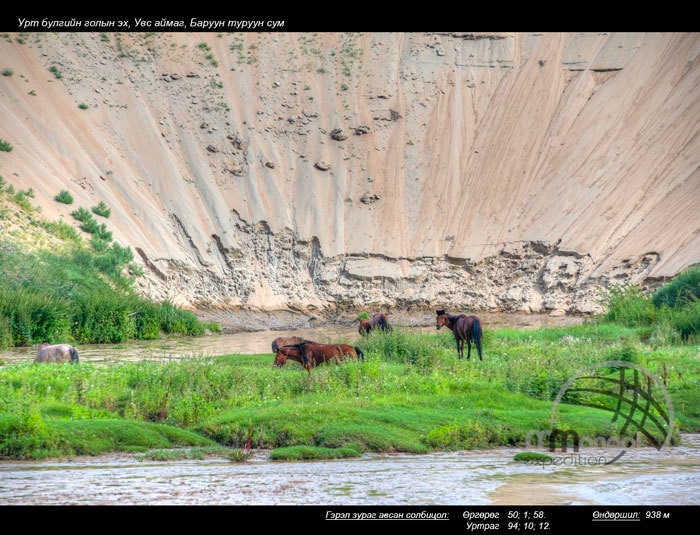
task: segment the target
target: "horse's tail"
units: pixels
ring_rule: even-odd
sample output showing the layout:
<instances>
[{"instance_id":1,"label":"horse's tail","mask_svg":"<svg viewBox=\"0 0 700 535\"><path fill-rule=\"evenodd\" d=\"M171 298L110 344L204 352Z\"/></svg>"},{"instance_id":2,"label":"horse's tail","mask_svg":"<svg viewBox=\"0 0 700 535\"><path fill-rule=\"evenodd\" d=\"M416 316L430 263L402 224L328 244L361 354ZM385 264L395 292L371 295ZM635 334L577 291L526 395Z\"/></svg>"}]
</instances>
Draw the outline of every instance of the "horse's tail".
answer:
<instances>
[{"instance_id":1,"label":"horse's tail","mask_svg":"<svg viewBox=\"0 0 700 535\"><path fill-rule=\"evenodd\" d=\"M388 329L388 324L385 316L382 314L380 317L379 322L378 322L380 327L383 331L387 331Z\"/></svg>"},{"instance_id":2,"label":"horse's tail","mask_svg":"<svg viewBox=\"0 0 700 535\"><path fill-rule=\"evenodd\" d=\"M278 352L280 348L276 340L275 339L272 343L272 347L273 353L277 353Z\"/></svg>"},{"instance_id":3,"label":"horse's tail","mask_svg":"<svg viewBox=\"0 0 700 535\"><path fill-rule=\"evenodd\" d=\"M471 332L471 337L474 341L479 355L480 361L482 358L482 342L483 334L480 321L475 315L472 325Z\"/></svg>"},{"instance_id":4,"label":"horse's tail","mask_svg":"<svg viewBox=\"0 0 700 535\"><path fill-rule=\"evenodd\" d=\"M79 358L77 350L73 347L71 347L69 351L70 352L71 362L72 363L74 363L79 362Z\"/></svg>"},{"instance_id":5,"label":"horse's tail","mask_svg":"<svg viewBox=\"0 0 700 535\"><path fill-rule=\"evenodd\" d=\"M362 359L363 361L365 360L365 356L364 354L358 346L355 346L354 348L358 357Z\"/></svg>"}]
</instances>

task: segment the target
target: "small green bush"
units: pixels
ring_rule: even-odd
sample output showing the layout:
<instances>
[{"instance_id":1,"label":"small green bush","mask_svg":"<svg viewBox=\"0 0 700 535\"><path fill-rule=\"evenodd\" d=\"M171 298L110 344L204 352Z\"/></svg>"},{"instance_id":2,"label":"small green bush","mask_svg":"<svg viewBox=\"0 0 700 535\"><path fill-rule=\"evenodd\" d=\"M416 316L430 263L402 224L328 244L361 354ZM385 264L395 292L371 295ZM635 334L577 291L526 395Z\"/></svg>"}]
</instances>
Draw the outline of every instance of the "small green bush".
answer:
<instances>
[{"instance_id":1,"label":"small green bush","mask_svg":"<svg viewBox=\"0 0 700 535\"><path fill-rule=\"evenodd\" d=\"M2 139L0 139L0 151L9 152L11 152L13 148L11 144L7 141Z\"/></svg>"},{"instance_id":2,"label":"small green bush","mask_svg":"<svg viewBox=\"0 0 700 535\"><path fill-rule=\"evenodd\" d=\"M89 106L87 104L81 103L78 107L83 110L85 110L89 108Z\"/></svg>"},{"instance_id":3,"label":"small green bush","mask_svg":"<svg viewBox=\"0 0 700 535\"><path fill-rule=\"evenodd\" d=\"M107 230L106 226L103 222L100 226L99 224L97 231L95 233L96 236L101 239L107 242L111 242L112 240L112 232Z\"/></svg>"},{"instance_id":4,"label":"small green bush","mask_svg":"<svg viewBox=\"0 0 700 535\"><path fill-rule=\"evenodd\" d=\"M66 190L62 190L55 196L55 200L62 203L67 204L72 204L74 200L71 194Z\"/></svg>"},{"instance_id":5,"label":"small green bush","mask_svg":"<svg viewBox=\"0 0 700 535\"><path fill-rule=\"evenodd\" d=\"M87 209L81 207L74 211L70 214L76 219L84 223L92 219L93 219L90 213Z\"/></svg>"},{"instance_id":6,"label":"small green bush","mask_svg":"<svg viewBox=\"0 0 700 535\"><path fill-rule=\"evenodd\" d=\"M8 77L13 75L14 73L14 71L12 69L6 68L2 71L2 75Z\"/></svg>"},{"instance_id":7,"label":"small green bush","mask_svg":"<svg viewBox=\"0 0 700 535\"><path fill-rule=\"evenodd\" d=\"M82 225L81 224L81 229L91 234L95 234L95 233L99 232L100 228L97 222L92 218L89 219L85 221L84 221Z\"/></svg>"},{"instance_id":8,"label":"small green bush","mask_svg":"<svg viewBox=\"0 0 700 535\"><path fill-rule=\"evenodd\" d=\"M109 217L111 213L111 209L102 201L100 201L100 203L92 208L92 212L103 217L108 218L110 218Z\"/></svg>"}]
</instances>

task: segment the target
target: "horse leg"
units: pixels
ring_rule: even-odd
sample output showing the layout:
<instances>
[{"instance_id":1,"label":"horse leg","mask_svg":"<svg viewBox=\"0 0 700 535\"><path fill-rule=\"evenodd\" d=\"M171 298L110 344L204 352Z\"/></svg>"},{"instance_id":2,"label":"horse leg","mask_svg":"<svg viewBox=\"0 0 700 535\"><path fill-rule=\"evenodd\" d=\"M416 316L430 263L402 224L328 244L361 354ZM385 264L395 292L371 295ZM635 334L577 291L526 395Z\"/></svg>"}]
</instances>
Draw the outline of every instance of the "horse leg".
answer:
<instances>
[{"instance_id":1,"label":"horse leg","mask_svg":"<svg viewBox=\"0 0 700 535\"><path fill-rule=\"evenodd\" d=\"M467 360L470 360L471 342L471 341L468 337L466 341L468 349L468 353Z\"/></svg>"},{"instance_id":2,"label":"horse leg","mask_svg":"<svg viewBox=\"0 0 700 535\"><path fill-rule=\"evenodd\" d=\"M461 342L461 341L457 336L456 339L458 353L458 356L461 361L462 358L462 350L460 346Z\"/></svg>"}]
</instances>

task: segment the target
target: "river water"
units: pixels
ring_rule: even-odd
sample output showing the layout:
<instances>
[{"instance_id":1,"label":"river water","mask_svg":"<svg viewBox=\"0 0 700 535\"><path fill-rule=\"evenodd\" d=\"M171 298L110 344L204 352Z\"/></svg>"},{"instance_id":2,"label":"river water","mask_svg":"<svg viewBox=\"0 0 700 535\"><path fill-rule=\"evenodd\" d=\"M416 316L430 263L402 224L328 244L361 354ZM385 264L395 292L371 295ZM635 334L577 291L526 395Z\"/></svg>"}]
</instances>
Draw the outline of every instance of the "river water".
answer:
<instances>
[{"instance_id":1,"label":"river water","mask_svg":"<svg viewBox=\"0 0 700 535\"><path fill-rule=\"evenodd\" d=\"M161 504L184 505L224 504L247 505L251 504L414 505L547 505L564 504L649 505L700 504L700 435L683 435L683 445L658 451L652 448L631 449L617 462L606 466L570 465L553 466L530 465L514 461L513 456L521 450L516 448L417 455L395 454L367 454L357 459L288 462L270 461L267 452L258 452L244 464L221 459L158 462L136 460L135 456L124 454L72 459L68 461L0 462L0 504ZM609 459L617 452L584 449L577 455L588 458L605 454Z\"/></svg>"}]
</instances>

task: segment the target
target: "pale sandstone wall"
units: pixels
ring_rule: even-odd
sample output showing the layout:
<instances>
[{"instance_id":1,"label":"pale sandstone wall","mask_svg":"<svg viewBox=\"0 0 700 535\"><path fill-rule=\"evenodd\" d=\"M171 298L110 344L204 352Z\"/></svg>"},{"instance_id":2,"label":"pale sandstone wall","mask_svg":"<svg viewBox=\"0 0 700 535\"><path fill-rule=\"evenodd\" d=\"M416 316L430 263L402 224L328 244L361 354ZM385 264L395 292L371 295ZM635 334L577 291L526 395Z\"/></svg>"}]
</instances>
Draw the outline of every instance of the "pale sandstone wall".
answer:
<instances>
[{"instance_id":1,"label":"pale sandstone wall","mask_svg":"<svg viewBox=\"0 0 700 535\"><path fill-rule=\"evenodd\" d=\"M0 68L13 68L15 75L0 78L0 138L11 141L14 151L0 154L0 174L17 187L33 187L45 216L72 221L70 210L104 201L113 209L108 224L118 242L131 245L147 274L139 283L143 293L190 307L226 306L268 309L323 310L365 306L424 307L435 305L513 310L588 312L596 308L597 287L612 282L655 282L700 261L700 140L700 99L699 34L483 34L463 33L439 34L120 34L103 43L99 34L28 34L24 45L0 39ZM52 201L59 189L69 189L77 200L71 208ZM59 81L47 69L54 64L64 75Z\"/></svg>"}]
</instances>

